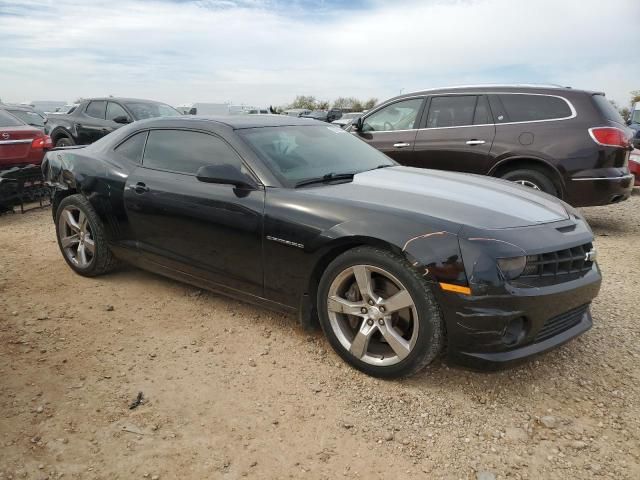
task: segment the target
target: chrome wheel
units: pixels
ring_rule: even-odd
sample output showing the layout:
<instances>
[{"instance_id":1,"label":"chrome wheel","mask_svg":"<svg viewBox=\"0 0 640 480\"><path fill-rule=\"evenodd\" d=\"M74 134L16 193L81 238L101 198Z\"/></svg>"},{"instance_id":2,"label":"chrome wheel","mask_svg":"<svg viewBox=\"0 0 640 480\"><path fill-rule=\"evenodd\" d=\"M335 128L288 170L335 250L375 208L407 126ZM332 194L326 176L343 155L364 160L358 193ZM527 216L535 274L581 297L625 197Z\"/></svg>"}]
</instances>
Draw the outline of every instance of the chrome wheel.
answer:
<instances>
[{"instance_id":1,"label":"chrome wheel","mask_svg":"<svg viewBox=\"0 0 640 480\"><path fill-rule=\"evenodd\" d=\"M62 211L59 218L58 231L61 246L64 254L70 262L81 268L85 268L89 266L95 257L95 244L87 216L79 208L71 206L67 206Z\"/></svg>"},{"instance_id":2,"label":"chrome wheel","mask_svg":"<svg viewBox=\"0 0 640 480\"><path fill-rule=\"evenodd\" d=\"M380 268L369 265L357 265L346 269L336 276L330 286L327 301L328 318L333 331L342 346L356 358L366 363L377 366L393 365L400 362L408 356L416 344L419 326L416 306L409 292L395 276Z\"/></svg>"},{"instance_id":3,"label":"chrome wheel","mask_svg":"<svg viewBox=\"0 0 640 480\"><path fill-rule=\"evenodd\" d=\"M513 180L514 182L527 187L532 188L535 190L542 191L542 189L535 183L529 180Z\"/></svg>"}]
</instances>

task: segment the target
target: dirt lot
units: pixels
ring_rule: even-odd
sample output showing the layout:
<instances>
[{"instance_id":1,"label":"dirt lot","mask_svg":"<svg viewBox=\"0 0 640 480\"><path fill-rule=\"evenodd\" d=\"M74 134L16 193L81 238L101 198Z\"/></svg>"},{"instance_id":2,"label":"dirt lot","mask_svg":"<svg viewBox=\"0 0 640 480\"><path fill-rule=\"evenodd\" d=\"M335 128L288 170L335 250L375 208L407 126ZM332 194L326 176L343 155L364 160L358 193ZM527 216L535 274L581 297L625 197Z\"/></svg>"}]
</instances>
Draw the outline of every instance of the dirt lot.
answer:
<instances>
[{"instance_id":1,"label":"dirt lot","mask_svg":"<svg viewBox=\"0 0 640 480\"><path fill-rule=\"evenodd\" d=\"M166 479L247 478L440 478L455 479L530 478L640 478L640 344L637 303L640 276L640 194L621 205L583 210L595 231L604 278L603 290L593 306L595 327L578 340L516 369L495 373L477 373L449 367L441 360L416 377L402 381L377 381L347 367L329 348L321 333L305 334L291 317L282 316L130 268L98 279L86 279L71 272L59 254L49 210L0 217L0 478ZM128 408L139 392L144 392L144 403L134 410Z\"/></svg>"}]
</instances>

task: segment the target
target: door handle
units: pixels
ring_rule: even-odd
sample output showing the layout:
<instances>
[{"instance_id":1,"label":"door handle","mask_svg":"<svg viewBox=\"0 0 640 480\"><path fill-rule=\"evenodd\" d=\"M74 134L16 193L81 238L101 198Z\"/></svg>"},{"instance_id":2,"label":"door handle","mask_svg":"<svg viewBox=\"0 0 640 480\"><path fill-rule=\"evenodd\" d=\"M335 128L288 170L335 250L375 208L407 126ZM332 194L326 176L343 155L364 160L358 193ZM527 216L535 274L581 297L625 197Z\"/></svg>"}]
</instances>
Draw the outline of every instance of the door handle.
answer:
<instances>
[{"instance_id":1,"label":"door handle","mask_svg":"<svg viewBox=\"0 0 640 480\"><path fill-rule=\"evenodd\" d=\"M129 185L129 189L134 191L134 192L138 194L142 194L149 191L150 189L144 183L140 182L139 182L134 185Z\"/></svg>"},{"instance_id":2,"label":"door handle","mask_svg":"<svg viewBox=\"0 0 640 480\"><path fill-rule=\"evenodd\" d=\"M396 143L392 145L396 148L403 148L411 146L411 143L406 143L402 142L400 143Z\"/></svg>"},{"instance_id":3,"label":"door handle","mask_svg":"<svg viewBox=\"0 0 640 480\"><path fill-rule=\"evenodd\" d=\"M481 145L487 143L483 140L478 140L474 139L472 140L466 141L466 144L469 145Z\"/></svg>"}]
</instances>

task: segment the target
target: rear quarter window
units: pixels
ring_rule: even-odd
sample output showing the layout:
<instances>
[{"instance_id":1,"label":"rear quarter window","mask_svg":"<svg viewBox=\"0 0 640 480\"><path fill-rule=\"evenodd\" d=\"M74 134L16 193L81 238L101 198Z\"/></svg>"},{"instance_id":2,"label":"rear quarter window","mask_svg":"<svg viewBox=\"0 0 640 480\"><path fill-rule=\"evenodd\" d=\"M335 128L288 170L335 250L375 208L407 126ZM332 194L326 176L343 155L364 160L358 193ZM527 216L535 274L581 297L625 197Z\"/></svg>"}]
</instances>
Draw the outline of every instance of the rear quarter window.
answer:
<instances>
[{"instance_id":1,"label":"rear quarter window","mask_svg":"<svg viewBox=\"0 0 640 480\"><path fill-rule=\"evenodd\" d=\"M571 117L573 113L567 101L560 97L544 95L520 94L499 94L497 97L505 115L498 115L495 123L538 121L560 119Z\"/></svg>"},{"instance_id":2,"label":"rear quarter window","mask_svg":"<svg viewBox=\"0 0 640 480\"><path fill-rule=\"evenodd\" d=\"M625 124L623 119L616 108L608 100L604 95L596 94L592 96L598 110L603 116L605 119L621 124Z\"/></svg>"}]
</instances>

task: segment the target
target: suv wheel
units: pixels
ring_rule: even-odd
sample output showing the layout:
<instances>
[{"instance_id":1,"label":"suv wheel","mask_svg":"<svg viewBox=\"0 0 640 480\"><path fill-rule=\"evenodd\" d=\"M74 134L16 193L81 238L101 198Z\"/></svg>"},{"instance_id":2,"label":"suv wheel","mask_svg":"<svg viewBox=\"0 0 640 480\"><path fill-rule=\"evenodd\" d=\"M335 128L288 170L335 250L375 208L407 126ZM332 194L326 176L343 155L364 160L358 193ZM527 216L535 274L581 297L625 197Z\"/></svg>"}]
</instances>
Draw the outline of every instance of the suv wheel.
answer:
<instances>
[{"instance_id":1,"label":"suv wheel","mask_svg":"<svg viewBox=\"0 0 640 480\"><path fill-rule=\"evenodd\" d=\"M57 141L56 140L55 147L63 147L74 146L75 144L71 138L65 136L61 136Z\"/></svg>"},{"instance_id":2,"label":"suv wheel","mask_svg":"<svg viewBox=\"0 0 640 480\"><path fill-rule=\"evenodd\" d=\"M558 196L558 191L552 180L544 173L538 170L530 169L517 169L503 174L501 178L508 180L533 189L547 193L554 196Z\"/></svg>"},{"instance_id":3,"label":"suv wheel","mask_svg":"<svg viewBox=\"0 0 640 480\"><path fill-rule=\"evenodd\" d=\"M358 247L339 256L326 269L320 281L317 300L321 326L332 347L343 359L356 368L370 375L391 378L410 375L419 371L433 360L444 347L444 331L442 317L435 298L428 283L400 256L384 250L370 247Z\"/></svg>"},{"instance_id":4,"label":"suv wheel","mask_svg":"<svg viewBox=\"0 0 640 480\"><path fill-rule=\"evenodd\" d=\"M111 271L118 263L108 247L102 224L94 209L86 198L80 194L74 194L63 199L57 208L55 221L58 244L66 262L75 272L88 277L96 276Z\"/></svg>"}]
</instances>

